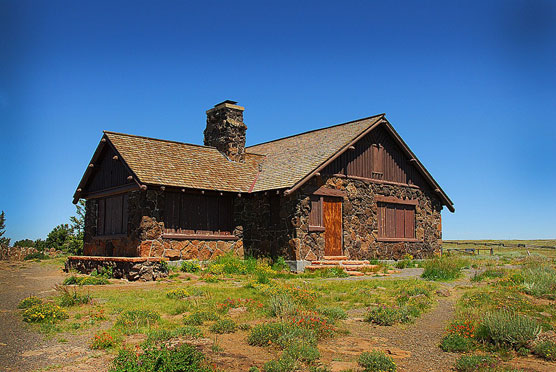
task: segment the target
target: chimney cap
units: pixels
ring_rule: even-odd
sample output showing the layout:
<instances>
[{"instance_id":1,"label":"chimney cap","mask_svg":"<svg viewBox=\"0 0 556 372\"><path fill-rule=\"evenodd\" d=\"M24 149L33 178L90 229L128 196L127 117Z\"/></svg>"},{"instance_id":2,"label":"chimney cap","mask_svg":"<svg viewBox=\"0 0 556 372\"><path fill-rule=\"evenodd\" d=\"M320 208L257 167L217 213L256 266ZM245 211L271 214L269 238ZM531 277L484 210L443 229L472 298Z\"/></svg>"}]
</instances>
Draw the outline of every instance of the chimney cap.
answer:
<instances>
[{"instance_id":1,"label":"chimney cap","mask_svg":"<svg viewBox=\"0 0 556 372\"><path fill-rule=\"evenodd\" d=\"M215 107L216 107L223 104L230 104L234 105L238 103L237 101L230 100L226 100L224 101L219 103L214 106Z\"/></svg>"}]
</instances>

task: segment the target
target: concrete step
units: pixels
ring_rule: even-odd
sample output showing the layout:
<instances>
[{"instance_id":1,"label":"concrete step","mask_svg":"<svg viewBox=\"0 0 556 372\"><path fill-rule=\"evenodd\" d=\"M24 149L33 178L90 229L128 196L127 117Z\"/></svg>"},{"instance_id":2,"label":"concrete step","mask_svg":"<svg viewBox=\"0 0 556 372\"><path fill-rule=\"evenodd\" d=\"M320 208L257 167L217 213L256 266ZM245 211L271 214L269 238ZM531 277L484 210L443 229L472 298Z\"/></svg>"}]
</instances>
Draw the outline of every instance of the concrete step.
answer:
<instances>
[{"instance_id":1,"label":"concrete step","mask_svg":"<svg viewBox=\"0 0 556 372\"><path fill-rule=\"evenodd\" d=\"M338 260L319 260L315 261L311 261L311 265L339 265L344 261Z\"/></svg>"},{"instance_id":2,"label":"concrete step","mask_svg":"<svg viewBox=\"0 0 556 372\"><path fill-rule=\"evenodd\" d=\"M317 260L315 261L311 261L312 266L313 265L346 265L344 266L353 265L362 265L369 264L371 263L367 260Z\"/></svg>"},{"instance_id":3,"label":"concrete step","mask_svg":"<svg viewBox=\"0 0 556 372\"><path fill-rule=\"evenodd\" d=\"M365 274L363 272L355 271L348 271L348 274L351 276L364 276Z\"/></svg>"},{"instance_id":4,"label":"concrete step","mask_svg":"<svg viewBox=\"0 0 556 372\"><path fill-rule=\"evenodd\" d=\"M323 256L324 260L348 260L348 257L346 256Z\"/></svg>"},{"instance_id":5,"label":"concrete step","mask_svg":"<svg viewBox=\"0 0 556 372\"><path fill-rule=\"evenodd\" d=\"M309 270L312 271L321 269L334 268L342 268L338 265L310 265L305 267L305 270Z\"/></svg>"},{"instance_id":6,"label":"concrete step","mask_svg":"<svg viewBox=\"0 0 556 372\"><path fill-rule=\"evenodd\" d=\"M346 265L359 265L370 264L370 261L366 260L343 260L342 259L341 264Z\"/></svg>"}]
</instances>

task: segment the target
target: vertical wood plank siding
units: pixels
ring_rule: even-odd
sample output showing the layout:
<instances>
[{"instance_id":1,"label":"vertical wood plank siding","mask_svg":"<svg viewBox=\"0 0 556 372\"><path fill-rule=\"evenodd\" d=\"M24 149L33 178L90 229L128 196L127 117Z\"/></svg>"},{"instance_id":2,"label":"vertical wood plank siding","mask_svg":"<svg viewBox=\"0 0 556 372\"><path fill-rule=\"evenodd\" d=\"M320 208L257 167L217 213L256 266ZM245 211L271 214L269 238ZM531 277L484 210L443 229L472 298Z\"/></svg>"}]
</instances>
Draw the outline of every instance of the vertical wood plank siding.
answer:
<instances>
[{"instance_id":1,"label":"vertical wood plank siding","mask_svg":"<svg viewBox=\"0 0 556 372\"><path fill-rule=\"evenodd\" d=\"M178 192L165 192L165 210L163 220L166 233L181 234L231 234L232 224L232 199L228 196L199 195L193 194L186 194Z\"/></svg>"},{"instance_id":2,"label":"vertical wood plank siding","mask_svg":"<svg viewBox=\"0 0 556 372\"><path fill-rule=\"evenodd\" d=\"M130 175L120 159L114 160L113 158L116 154L111 147L107 145L103 149L99 158L93 169L93 173L84 187L84 191L89 192L101 191L101 190L133 183L133 181L127 180L128 175Z\"/></svg>"},{"instance_id":3,"label":"vertical wood plank siding","mask_svg":"<svg viewBox=\"0 0 556 372\"><path fill-rule=\"evenodd\" d=\"M326 167L323 171L324 174L341 174L347 176L353 176L416 185L423 188L428 186L420 174L410 160L393 140L389 134L382 128L377 128L365 136L354 145L355 150L348 150Z\"/></svg>"},{"instance_id":4,"label":"vertical wood plank siding","mask_svg":"<svg viewBox=\"0 0 556 372\"><path fill-rule=\"evenodd\" d=\"M309 226L318 227L323 227L322 208L322 197L320 196L315 196L311 197L311 208L309 218Z\"/></svg>"}]
</instances>

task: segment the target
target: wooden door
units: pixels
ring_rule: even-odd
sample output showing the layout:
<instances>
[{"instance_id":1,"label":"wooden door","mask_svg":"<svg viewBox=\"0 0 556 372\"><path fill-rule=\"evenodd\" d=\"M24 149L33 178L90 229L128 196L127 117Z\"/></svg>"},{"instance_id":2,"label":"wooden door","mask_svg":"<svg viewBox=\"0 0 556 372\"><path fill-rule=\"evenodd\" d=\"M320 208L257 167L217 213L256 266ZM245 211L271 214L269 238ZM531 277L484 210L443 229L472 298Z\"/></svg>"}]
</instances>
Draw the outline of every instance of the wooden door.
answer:
<instances>
[{"instance_id":1,"label":"wooden door","mask_svg":"<svg viewBox=\"0 0 556 372\"><path fill-rule=\"evenodd\" d=\"M342 199L339 198L325 197L323 201L323 219L325 231L325 256L342 256Z\"/></svg>"}]
</instances>

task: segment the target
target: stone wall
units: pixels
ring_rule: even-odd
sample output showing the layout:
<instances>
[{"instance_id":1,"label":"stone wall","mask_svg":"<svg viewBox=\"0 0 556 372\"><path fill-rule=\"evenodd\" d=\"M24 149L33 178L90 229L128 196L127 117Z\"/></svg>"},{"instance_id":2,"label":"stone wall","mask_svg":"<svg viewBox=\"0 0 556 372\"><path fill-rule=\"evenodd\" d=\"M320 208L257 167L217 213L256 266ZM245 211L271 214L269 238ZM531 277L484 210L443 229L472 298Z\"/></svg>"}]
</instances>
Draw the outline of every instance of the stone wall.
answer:
<instances>
[{"instance_id":1,"label":"stone wall","mask_svg":"<svg viewBox=\"0 0 556 372\"><path fill-rule=\"evenodd\" d=\"M247 128L243 121L243 107L228 103L222 103L215 106L214 108L207 111L207 124L204 133L204 145L214 147L224 154L232 161L243 162L245 157L246 130Z\"/></svg>"},{"instance_id":2,"label":"stone wall","mask_svg":"<svg viewBox=\"0 0 556 372\"><path fill-rule=\"evenodd\" d=\"M441 251L441 241L440 214L442 207L440 200L430 191L404 186L372 183L355 179L332 177L324 177L314 179L295 193L298 201L294 217L295 235L292 241L295 250L299 252L298 259L311 260L324 257L324 232L308 232L308 221L310 209L310 194L318 187L324 185L329 188L344 191L346 195L342 203L343 235L344 254L352 259L398 259L407 253L412 255L416 258L425 258ZM392 196L402 199L415 199L419 201L415 212L416 220L416 234L417 242L388 242L378 241L378 209L375 195Z\"/></svg>"},{"instance_id":3,"label":"stone wall","mask_svg":"<svg viewBox=\"0 0 556 372\"><path fill-rule=\"evenodd\" d=\"M119 258L102 257L70 256L66 261L64 271L68 272L71 270L75 270L83 274L89 274L94 271L100 272L104 272L108 269L112 273L112 277L118 279L124 278L131 281L141 280L145 281L149 281L168 276L168 268L163 258L133 258L117 257Z\"/></svg>"},{"instance_id":4,"label":"stone wall","mask_svg":"<svg viewBox=\"0 0 556 372\"><path fill-rule=\"evenodd\" d=\"M288 260L296 260L296 254L294 247L290 245L290 241L294 233L294 227L292 224L292 219L296 207L297 201L290 197L285 197L280 193L280 204L277 223L271 223L271 215L270 198L273 197L269 192L250 195L234 199L234 218L242 232L245 254L250 256L259 257L277 257L281 256Z\"/></svg>"},{"instance_id":5,"label":"stone wall","mask_svg":"<svg viewBox=\"0 0 556 372\"><path fill-rule=\"evenodd\" d=\"M108 238L96 238L97 202L93 199L87 201L86 206L84 246L84 255L91 256L138 257L165 257L171 260L192 259L207 260L231 252L243 258L243 248L242 231L237 227L233 234L238 238L233 240L201 240L195 239L181 240L168 239L163 237L164 224L160 222L164 213L164 191L148 190L146 191L133 191L129 193L128 202L128 219L127 236Z\"/></svg>"}]
</instances>

